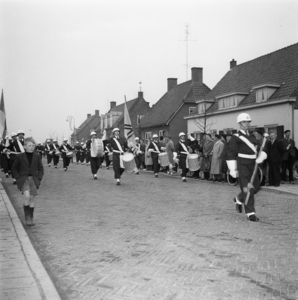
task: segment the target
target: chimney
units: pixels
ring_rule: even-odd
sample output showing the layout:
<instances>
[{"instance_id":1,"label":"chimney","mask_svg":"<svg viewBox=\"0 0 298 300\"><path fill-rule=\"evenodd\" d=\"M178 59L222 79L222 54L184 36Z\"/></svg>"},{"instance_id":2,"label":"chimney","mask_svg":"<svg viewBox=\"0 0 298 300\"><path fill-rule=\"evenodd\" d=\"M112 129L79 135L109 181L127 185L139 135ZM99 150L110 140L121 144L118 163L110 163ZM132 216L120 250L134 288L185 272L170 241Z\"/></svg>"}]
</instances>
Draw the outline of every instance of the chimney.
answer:
<instances>
[{"instance_id":1,"label":"chimney","mask_svg":"<svg viewBox=\"0 0 298 300\"><path fill-rule=\"evenodd\" d=\"M110 104L110 110L114 108L116 106L116 102L115 101L111 101Z\"/></svg>"},{"instance_id":2,"label":"chimney","mask_svg":"<svg viewBox=\"0 0 298 300\"><path fill-rule=\"evenodd\" d=\"M90 116L91 118L91 114L87 114L87 120Z\"/></svg>"},{"instance_id":3,"label":"chimney","mask_svg":"<svg viewBox=\"0 0 298 300\"><path fill-rule=\"evenodd\" d=\"M237 61L235 61L234 58L231 62L230 60L230 69L235 68L233 67L237 66Z\"/></svg>"},{"instance_id":4,"label":"chimney","mask_svg":"<svg viewBox=\"0 0 298 300\"><path fill-rule=\"evenodd\" d=\"M177 86L177 78L168 78L167 80L168 86L168 90L166 91L170 91L173 87Z\"/></svg>"},{"instance_id":5,"label":"chimney","mask_svg":"<svg viewBox=\"0 0 298 300\"><path fill-rule=\"evenodd\" d=\"M203 68L196 67L192 67L194 68L191 68L192 77L192 81L197 83L201 83L202 85L203 81Z\"/></svg>"},{"instance_id":6,"label":"chimney","mask_svg":"<svg viewBox=\"0 0 298 300\"><path fill-rule=\"evenodd\" d=\"M142 100L143 98L143 93L144 92L140 91L138 93L138 100Z\"/></svg>"},{"instance_id":7,"label":"chimney","mask_svg":"<svg viewBox=\"0 0 298 300\"><path fill-rule=\"evenodd\" d=\"M99 116L99 110L95 110L95 116Z\"/></svg>"}]
</instances>

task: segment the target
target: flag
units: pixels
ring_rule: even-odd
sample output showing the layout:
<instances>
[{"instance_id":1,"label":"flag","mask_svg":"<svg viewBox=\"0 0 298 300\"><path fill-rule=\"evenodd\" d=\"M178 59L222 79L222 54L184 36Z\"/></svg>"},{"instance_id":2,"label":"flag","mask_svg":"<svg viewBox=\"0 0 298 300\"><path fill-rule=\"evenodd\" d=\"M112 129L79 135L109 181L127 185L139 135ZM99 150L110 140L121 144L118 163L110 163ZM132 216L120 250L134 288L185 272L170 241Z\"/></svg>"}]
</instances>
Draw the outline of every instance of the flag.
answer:
<instances>
[{"instance_id":1,"label":"flag","mask_svg":"<svg viewBox=\"0 0 298 300\"><path fill-rule=\"evenodd\" d=\"M128 144L133 145L134 148L136 145L135 139L135 135L132 127L131 122L128 111L126 102L126 98L125 96L124 111L124 135L127 140Z\"/></svg>"},{"instance_id":2,"label":"flag","mask_svg":"<svg viewBox=\"0 0 298 300\"><path fill-rule=\"evenodd\" d=\"M6 116L4 102L3 89L2 91L1 97L0 110L0 135L2 138L3 139L5 138L7 130L6 120Z\"/></svg>"}]
</instances>

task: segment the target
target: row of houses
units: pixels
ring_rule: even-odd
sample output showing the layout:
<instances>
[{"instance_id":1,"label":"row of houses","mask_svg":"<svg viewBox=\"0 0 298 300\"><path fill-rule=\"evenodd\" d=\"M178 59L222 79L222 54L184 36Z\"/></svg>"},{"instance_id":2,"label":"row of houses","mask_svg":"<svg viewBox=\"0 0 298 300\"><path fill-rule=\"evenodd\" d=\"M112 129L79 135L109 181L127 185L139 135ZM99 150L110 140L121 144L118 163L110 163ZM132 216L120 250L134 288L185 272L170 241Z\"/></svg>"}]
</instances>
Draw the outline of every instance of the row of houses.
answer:
<instances>
[{"instance_id":1,"label":"row of houses","mask_svg":"<svg viewBox=\"0 0 298 300\"><path fill-rule=\"evenodd\" d=\"M238 65L234 58L230 63L230 68L212 90L203 81L203 68L191 68L191 80L178 84L177 78L167 78L167 91L151 108L143 96L143 92L138 92L138 97L127 102L128 109L136 136L148 139L154 134L161 136L171 136L174 142L178 142L178 134L182 131L190 133L200 140L204 132L219 133L234 132L238 129L236 118L239 113L244 111L250 114L253 120L251 124L252 130L256 128L261 131L276 131L278 138L282 138L284 130L288 129L292 131L294 139L298 140L298 43ZM94 115L87 115L87 118L72 137L73 140L87 139L91 129L95 130L100 137L103 128L110 136L112 128L119 127L122 133L124 125L124 104L116 105L116 102L111 102L110 110L102 116L97 109Z\"/></svg>"}]
</instances>

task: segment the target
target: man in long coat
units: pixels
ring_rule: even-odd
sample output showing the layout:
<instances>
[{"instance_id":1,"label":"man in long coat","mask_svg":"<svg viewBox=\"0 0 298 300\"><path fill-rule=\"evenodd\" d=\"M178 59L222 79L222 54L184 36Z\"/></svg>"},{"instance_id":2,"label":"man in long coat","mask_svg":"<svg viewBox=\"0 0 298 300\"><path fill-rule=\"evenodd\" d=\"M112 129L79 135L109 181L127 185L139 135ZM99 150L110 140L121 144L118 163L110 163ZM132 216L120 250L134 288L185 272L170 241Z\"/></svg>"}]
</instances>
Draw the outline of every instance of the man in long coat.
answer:
<instances>
[{"instance_id":1,"label":"man in long coat","mask_svg":"<svg viewBox=\"0 0 298 300\"><path fill-rule=\"evenodd\" d=\"M219 135L215 135L214 144L212 152L212 159L210 173L213 174L213 182L217 181L221 183L222 181L222 164L223 156L224 144L221 140L221 138Z\"/></svg>"}]
</instances>

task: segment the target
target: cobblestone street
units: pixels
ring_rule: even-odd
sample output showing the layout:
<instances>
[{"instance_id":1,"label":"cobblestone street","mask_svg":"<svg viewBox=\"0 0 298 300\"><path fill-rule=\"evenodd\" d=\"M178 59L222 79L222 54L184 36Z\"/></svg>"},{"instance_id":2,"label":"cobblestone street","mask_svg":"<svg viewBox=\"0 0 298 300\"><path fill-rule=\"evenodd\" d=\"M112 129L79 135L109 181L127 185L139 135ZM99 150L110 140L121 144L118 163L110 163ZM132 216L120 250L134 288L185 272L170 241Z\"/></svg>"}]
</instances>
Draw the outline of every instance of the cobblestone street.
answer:
<instances>
[{"instance_id":1,"label":"cobblestone street","mask_svg":"<svg viewBox=\"0 0 298 300\"><path fill-rule=\"evenodd\" d=\"M35 210L35 226L26 230L45 267L52 279L62 299L131 300L146 299L163 300L178 299L189 300L258 299L265 300L282 299L293 300L298 299L298 195L277 192L263 189L257 196L256 207L260 223L248 222L245 214L237 214L232 199L240 187L232 187L226 184L219 184L189 179L187 183L182 183L180 179L161 174L158 178L154 178L152 172L142 172L138 175L132 174L123 174L121 185L116 187L113 170L99 169L97 182L92 179L90 167L72 164L67 172L45 166L45 174ZM3 184L22 222L24 221L22 203L22 196L10 179L3 179Z\"/></svg>"}]
</instances>

